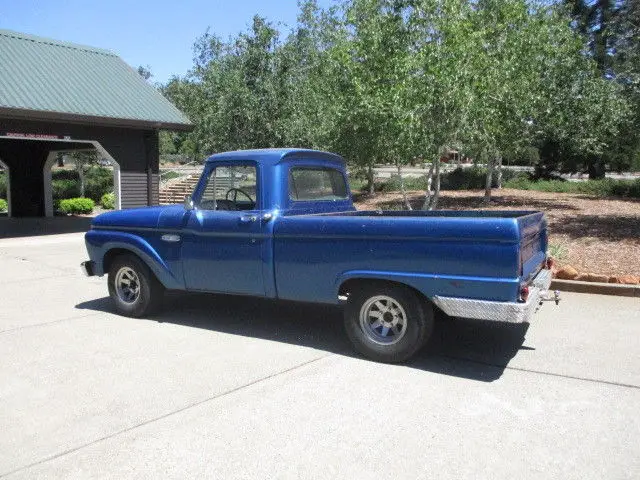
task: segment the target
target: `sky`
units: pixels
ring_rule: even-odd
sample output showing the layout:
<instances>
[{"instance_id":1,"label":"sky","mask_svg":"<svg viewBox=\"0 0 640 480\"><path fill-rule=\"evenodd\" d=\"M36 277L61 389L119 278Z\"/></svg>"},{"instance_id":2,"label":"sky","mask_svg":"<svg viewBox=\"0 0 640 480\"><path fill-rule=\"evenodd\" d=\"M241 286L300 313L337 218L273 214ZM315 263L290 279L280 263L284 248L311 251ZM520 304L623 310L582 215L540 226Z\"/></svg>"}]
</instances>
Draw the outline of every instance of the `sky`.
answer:
<instances>
[{"instance_id":1,"label":"sky","mask_svg":"<svg viewBox=\"0 0 640 480\"><path fill-rule=\"evenodd\" d=\"M258 14L277 24L283 24L279 30L284 31L295 24L298 11L296 0L128 0L0 0L0 28L111 50L133 67L149 65L153 76L151 81L164 83L173 75L184 75L192 65L192 45L210 26L210 31L225 38L244 30L250 25L253 15ZM331 5L331 0L318 0L320 6Z\"/></svg>"}]
</instances>

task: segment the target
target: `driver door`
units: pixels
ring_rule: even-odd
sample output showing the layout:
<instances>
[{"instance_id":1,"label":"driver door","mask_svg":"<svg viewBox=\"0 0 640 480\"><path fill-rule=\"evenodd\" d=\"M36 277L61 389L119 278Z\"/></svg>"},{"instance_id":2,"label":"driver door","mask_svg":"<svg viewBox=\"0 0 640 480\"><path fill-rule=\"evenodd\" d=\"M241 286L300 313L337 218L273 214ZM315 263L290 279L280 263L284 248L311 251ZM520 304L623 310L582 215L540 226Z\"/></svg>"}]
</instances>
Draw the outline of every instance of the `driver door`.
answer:
<instances>
[{"instance_id":1,"label":"driver door","mask_svg":"<svg viewBox=\"0 0 640 480\"><path fill-rule=\"evenodd\" d=\"M199 198L194 198L195 209L190 212L183 235L182 256L186 289L191 290L264 296L265 292L263 277L263 248L269 248L268 241L263 234L258 193L258 170L255 164L241 164L235 163L231 165L217 165L209 171L204 186L200 188Z\"/></svg>"}]
</instances>

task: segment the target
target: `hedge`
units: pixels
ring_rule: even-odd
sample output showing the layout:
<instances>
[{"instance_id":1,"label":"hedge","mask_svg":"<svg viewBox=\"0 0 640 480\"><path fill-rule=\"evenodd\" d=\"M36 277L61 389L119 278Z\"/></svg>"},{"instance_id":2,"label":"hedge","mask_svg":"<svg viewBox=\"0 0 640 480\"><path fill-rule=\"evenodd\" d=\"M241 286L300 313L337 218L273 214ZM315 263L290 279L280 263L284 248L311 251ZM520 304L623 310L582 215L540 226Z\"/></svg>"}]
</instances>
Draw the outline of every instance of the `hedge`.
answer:
<instances>
[{"instance_id":1,"label":"hedge","mask_svg":"<svg viewBox=\"0 0 640 480\"><path fill-rule=\"evenodd\" d=\"M441 190L463 190L484 189L486 180L486 169L475 166L466 168L458 167L453 171L441 174ZM426 190L427 186L427 179L425 175L420 177L404 177L404 182L406 190ZM392 175L382 186L382 190L388 192L400 191L400 179L398 175ZM503 182L526 175L520 172L516 172L506 169L502 169ZM496 187L496 176L494 171L492 186Z\"/></svg>"},{"instance_id":2,"label":"hedge","mask_svg":"<svg viewBox=\"0 0 640 480\"><path fill-rule=\"evenodd\" d=\"M66 199L60 201L59 208L61 212L68 214L87 214L92 213L95 205L94 201L91 199L83 197L76 198Z\"/></svg>"},{"instance_id":3,"label":"hedge","mask_svg":"<svg viewBox=\"0 0 640 480\"><path fill-rule=\"evenodd\" d=\"M0 212L3 212L1 213L7 212L8 208L8 204L7 201L1 198L0 199Z\"/></svg>"},{"instance_id":4,"label":"hedge","mask_svg":"<svg viewBox=\"0 0 640 480\"><path fill-rule=\"evenodd\" d=\"M505 183L504 187L517 189L559 193L576 193L606 197L616 196L634 198L640 198L640 179L632 180L617 180L613 179L591 180L573 182L561 180L540 180L536 181L525 178L516 178Z\"/></svg>"},{"instance_id":5,"label":"hedge","mask_svg":"<svg viewBox=\"0 0 640 480\"><path fill-rule=\"evenodd\" d=\"M115 196L113 192L111 192L103 195L100 202L101 204L104 209L114 209L115 207Z\"/></svg>"}]
</instances>

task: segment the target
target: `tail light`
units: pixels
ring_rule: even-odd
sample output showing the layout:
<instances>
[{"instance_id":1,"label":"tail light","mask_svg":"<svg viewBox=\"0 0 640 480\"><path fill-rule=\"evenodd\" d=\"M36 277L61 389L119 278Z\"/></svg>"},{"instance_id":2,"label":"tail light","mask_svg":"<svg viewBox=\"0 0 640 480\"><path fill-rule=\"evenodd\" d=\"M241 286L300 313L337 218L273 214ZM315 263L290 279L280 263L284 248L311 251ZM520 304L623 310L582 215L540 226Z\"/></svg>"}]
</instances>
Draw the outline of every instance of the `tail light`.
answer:
<instances>
[{"instance_id":1,"label":"tail light","mask_svg":"<svg viewBox=\"0 0 640 480\"><path fill-rule=\"evenodd\" d=\"M526 302L530 293L529 286L523 286L522 288L521 286L519 300L521 302Z\"/></svg>"}]
</instances>

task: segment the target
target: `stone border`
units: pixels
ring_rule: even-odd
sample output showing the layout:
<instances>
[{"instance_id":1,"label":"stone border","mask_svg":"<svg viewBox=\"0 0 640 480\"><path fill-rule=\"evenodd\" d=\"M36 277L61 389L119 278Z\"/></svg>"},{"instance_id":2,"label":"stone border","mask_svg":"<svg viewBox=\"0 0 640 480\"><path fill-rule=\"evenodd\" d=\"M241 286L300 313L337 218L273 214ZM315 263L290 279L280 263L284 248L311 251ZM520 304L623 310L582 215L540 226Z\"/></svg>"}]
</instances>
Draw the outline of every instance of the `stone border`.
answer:
<instances>
[{"instance_id":1,"label":"stone border","mask_svg":"<svg viewBox=\"0 0 640 480\"><path fill-rule=\"evenodd\" d=\"M640 298L640 285L628 285L605 283L591 282L587 282L572 280L553 279L550 288L555 290L584 293L632 297Z\"/></svg>"}]
</instances>

